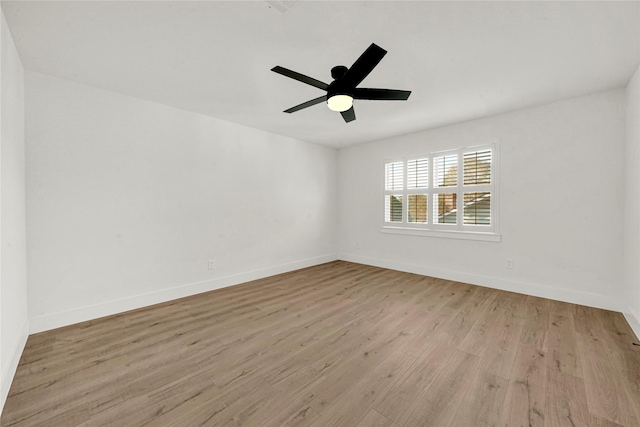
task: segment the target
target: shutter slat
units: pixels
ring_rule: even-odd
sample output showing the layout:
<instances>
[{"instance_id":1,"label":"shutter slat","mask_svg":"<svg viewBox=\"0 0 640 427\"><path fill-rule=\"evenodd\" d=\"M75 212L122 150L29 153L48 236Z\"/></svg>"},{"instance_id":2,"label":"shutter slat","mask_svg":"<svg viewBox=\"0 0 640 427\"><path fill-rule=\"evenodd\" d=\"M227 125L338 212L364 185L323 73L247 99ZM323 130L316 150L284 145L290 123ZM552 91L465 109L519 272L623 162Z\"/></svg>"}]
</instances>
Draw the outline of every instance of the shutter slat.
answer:
<instances>
[{"instance_id":1,"label":"shutter slat","mask_svg":"<svg viewBox=\"0 0 640 427\"><path fill-rule=\"evenodd\" d=\"M403 195L385 195L385 222L402 222L402 203Z\"/></svg>"},{"instance_id":2,"label":"shutter slat","mask_svg":"<svg viewBox=\"0 0 640 427\"><path fill-rule=\"evenodd\" d=\"M457 224L457 193L440 193L433 195L434 217L434 222L440 224Z\"/></svg>"},{"instance_id":3,"label":"shutter slat","mask_svg":"<svg viewBox=\"0 0 640 427\"><path fill-rule=\"evenodd\" d=\"M407 188L409 189L428 188L428 158L423 158L421 159L415 159L407 161Z\"/></svg>"},{"instance_id":4,"label":"shutter slat","mask_svg":"<svg viewBox=\"0 0 640 427\"><path fill-rule=\"evenodd\" d=\"M458 155L456 154L434 157L434 187L446 187L457 186Z\"/></svg>"},{"instance_id":5,"label":"shutter slat","mask_svg":"<svg viewBox=\"0 0 640 427\"><path fill-rule=\"evenodd\" d=\"M492 150L483 150L481 151L471 152L463 154L463 167L464 185L482 185L491 184L491 174Z\"/></svg>"},{"instance_id":6,"label":"shutter slat","mask_svg":"<svg viewBox=\"0 0 640 427\"><path fill-rule=\"evenodd\" d=\"M409 194L408 197L408 223L427 223L428 217L428 194Z\"/></svg>"},{"instance_id":7,"label":"shutter slat","mask_svg":"<svg viewBox=\"0 0 640 427\"><path fill-rule=\"evenodd\" d=\"M464 192L464 217L463 221L464 225L491 225L491 192L474 192L468 193Z\"/></svg>"},{"instance_id":8,"label":"shutter slat","mask_svg":"<svg viewBox=\"0 0 640 427\"><path fill-rule=\"evenodd\" d=\"M387 191L400 190L404 190L403 177L403 162L394 162L390 163L385 163L385 187Z\"/></svg>"}]
</instances>

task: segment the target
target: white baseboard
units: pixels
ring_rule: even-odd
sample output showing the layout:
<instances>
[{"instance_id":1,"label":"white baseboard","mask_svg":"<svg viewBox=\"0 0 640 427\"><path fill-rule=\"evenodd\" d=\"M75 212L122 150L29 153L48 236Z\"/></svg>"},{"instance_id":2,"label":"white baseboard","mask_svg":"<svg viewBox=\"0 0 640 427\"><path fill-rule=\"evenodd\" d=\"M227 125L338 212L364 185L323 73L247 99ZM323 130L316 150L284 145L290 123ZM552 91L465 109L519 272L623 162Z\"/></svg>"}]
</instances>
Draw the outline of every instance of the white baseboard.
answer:
<instances>
[{"instance_id":1,"label":"white baseboard","mask_svg":"<svg viewBox=\"0 0 640 427\"><path fill-rule=\"evenodd\" d=\"M291 271L337 260L337 256L332 254L301 260L279 265L232 275L161 290L154 292L124 298L93 305L81 307L66 311L42 315L31 319L31 333L37 333L81 322L124 312L185 297L226 287Z\"/></svg>"},{"instance_id":2,"label":"white baseboard","mask_svg":"<svg viewBox=\"0 0 640 427\"><path fill-rule=\"evenodd\" d=\"M640 343L640 316L635 315L635 314L630 311L624 311L623 314L628 323L634 332L638 341L635 341Z\"/></svg>"},{"instance_id":3,"label":"white baseboard","mask_svg":"<svg viewBox=\"0 0 640 427\"><path fill-rule=\"evenodd\" d=\"M401 271L477 285L502 290L539 297L582 305L615 311L621 311L619 302L611 296L587 292L583 292L553 287L546 285L524 282L462 272L435 268L427 266L415 265L351 254L341 254L339 259L346 261L364 264Z\"/></svg>"},{"instance_id":4,"label":"white baseboard","mask_svg":"<svg viewBox=\"0 0 640 427\"><path fill-rule=\"evenodd\" d=\"M1 415L5 403L14 377L22 354L24 350L29 334L30 324L28 320L22 326L17 343L11 354L11 361L2 371L0 382L0 413Z\"/></svg>"},{"instance_id":5,"label":"white baseboard","mask_svg":"<svg viewBox=\"0 0 640 427\"><path fill-rule=\"evenodd\" d=\"M155 292L114 300L99 304L81 307L71 310L43 315L32 318L30 324L30 332L35 333L136 309L193 295L275 275L340 259L347 261L456 281L497 289L583 305L615 311L622 311L619 302L612 296L559 288L546 285L492 277L380 259L351 254L327 255L297 261L266 268L165 289ZM635 316L625 313L627 320L638 336L640 333L640 324Z\"/></svg>"}]
</instances>

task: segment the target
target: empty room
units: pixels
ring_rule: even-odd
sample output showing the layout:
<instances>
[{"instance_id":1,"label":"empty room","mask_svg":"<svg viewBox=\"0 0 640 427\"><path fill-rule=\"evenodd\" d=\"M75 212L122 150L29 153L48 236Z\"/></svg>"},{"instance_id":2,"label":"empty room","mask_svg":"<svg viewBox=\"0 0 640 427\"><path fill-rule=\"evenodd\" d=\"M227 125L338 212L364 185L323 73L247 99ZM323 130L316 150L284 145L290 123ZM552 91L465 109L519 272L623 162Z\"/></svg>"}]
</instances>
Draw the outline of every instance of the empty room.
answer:
<instances>
[{"instance_id":1,"label":"empty room","mask_svg":"<svg viewBox=\"0 0 640 427\"><path fill-rule=\"evenodd\" d=\"M152 426L475 427L640 426L640 1L497 1L1 1L0 33L0 423L1 427Z\"/></svg>"}]
</instances>

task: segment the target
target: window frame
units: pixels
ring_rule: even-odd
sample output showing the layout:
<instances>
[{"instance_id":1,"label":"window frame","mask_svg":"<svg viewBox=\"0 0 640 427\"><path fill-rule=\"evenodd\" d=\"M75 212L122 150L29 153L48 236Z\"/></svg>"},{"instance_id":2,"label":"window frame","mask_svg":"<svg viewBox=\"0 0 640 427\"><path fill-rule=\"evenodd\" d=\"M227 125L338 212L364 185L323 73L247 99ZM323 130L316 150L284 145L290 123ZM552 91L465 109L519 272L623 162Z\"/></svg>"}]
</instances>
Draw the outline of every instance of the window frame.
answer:
<instances>
[{"instance_id":1,"label":"window frame","mask_svg":"<svg viewBox=\"0 0 640 427\"><path fill-rule=\"evenodd\" d=\"M467 146L430 152L425 154L388 158L384 160L382 169L384 173L382 187L383 191L382 216L382 223L381 232L387 233L415 235L500 242L498 210L499 202L499 141L491 141ZM464 185L464 154L482 151L491 149L491 184ZM490 225L472 225L464 224L464 194L474 192L487 192L491 192L490 209ZM457 154L457 186L436 187L435 158L453 154ZM449 194L456 193L456 224L434 223L435 213L435 205L434 200L437 194ZM428 158L427 167L428 183L426 188L408 188L408 162ZM409 202L409 196L415 194L427 194L427 223L408 222ZM402 162L403 172L403 189L387 190L386 183L386 172L388 163ZM385 208L386 198L391 195L402 195L402 222L388 222Z\"/></svg>"}]
</instances>

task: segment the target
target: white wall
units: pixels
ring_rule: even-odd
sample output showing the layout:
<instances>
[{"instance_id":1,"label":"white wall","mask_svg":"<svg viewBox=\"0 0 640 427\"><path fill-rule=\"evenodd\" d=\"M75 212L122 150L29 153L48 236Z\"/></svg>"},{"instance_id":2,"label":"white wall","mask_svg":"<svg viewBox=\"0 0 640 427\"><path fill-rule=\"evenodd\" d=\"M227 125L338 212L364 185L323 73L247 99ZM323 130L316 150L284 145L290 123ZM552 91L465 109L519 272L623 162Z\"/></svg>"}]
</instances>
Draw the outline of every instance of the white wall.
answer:
<instances>
[{"instance_id":1,"label":"white wall","mask_svg":"<svg viewBox=\"0 0 640 427\"><path fill-rule=\"evenodd\" d=\"M624 298L625 303L621 306L630 324L634 328L636 335L640 336L640 66L628 84L626 92L627 98L626 121L625 166L625 199L624 210L625 214L624 221L624 257L623 282L625 287Z\"/></svg>"},{"instance_id":2,"label":"white wall","mask_svg":"<svg viewBox=\"0 0 640 427\"><path fill-rule=\"evenodd\" d=\"M337 151L204 116L27 71L26 80L27 203L29 283L29 305L32 316L32 332L39 331L335 259L337 210ZM216 268L208 271L207 260L214 259Z\"/></svg>"},{"instance_id":3,"label":"white wall","mask_svg":"<svg viewBox=\"0 0 640 427\"><path fill-rule=\"evenodd\" d=\"M624 110L625 92L620 89L510 113L343 149L339 154L340 188L340 228L342 259L360 262L605 308L620 309L618 296L621 292L622 246L623 166L625 122ZM420 154L435 150L471 145L495 139L500 143L499 224L502 241L498 243L380 233L382 218L383 161L391 157ZM514 269L506 269L506 258L513 259Z\"/></svg>"},{"instance_id":4,"label":"white wall","mask_svg":"<svg viewBox=\"0 0 640 427\"><path fill-rule=\"evenodd\" d=\"M3 13L0 24L1 65L0 76L0 218L0 362L1 369L0 386L0 411L4 405L8 391L28 335L29 325L27 302L26 242L25 233L25 154L24 131L24 70Z\"/></svg>"}]
</instances>

